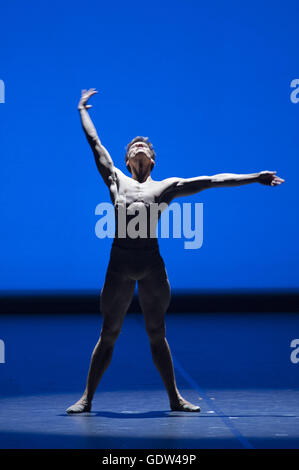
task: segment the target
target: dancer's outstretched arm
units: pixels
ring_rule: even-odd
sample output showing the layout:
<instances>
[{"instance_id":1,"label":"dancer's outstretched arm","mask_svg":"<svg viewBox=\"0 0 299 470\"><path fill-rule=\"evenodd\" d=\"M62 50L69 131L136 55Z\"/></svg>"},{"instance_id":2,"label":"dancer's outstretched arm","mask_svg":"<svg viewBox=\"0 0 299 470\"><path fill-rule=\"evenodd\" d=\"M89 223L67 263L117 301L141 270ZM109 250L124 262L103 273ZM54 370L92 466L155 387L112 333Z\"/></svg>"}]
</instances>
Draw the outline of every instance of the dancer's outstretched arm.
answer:
<instances>
[{"instance_id":1,"label":"dancer's outstretched arm","mask_svg":"<svg viewBox=\"0 0 299 470\"><path fill-rule=\"evenodd\" d=\"M280 185L284 180L276 175L276 171L261 171L263 172L248 174L243 174L223 173L210 176L202 176L191 178L169 178L168 180L164 180L166 188L165 190L163 199L172 199L176 197L192 195L209 188L226 187L233 187L257 182L265 185L274 186Z\"/></svg>"},{"instance_id":2,"label":"dancer's outstretched arm","mask_svg":"<svg viewBox=\"0 0 299 470\"><path fill-rule=\"evenodd\" d=\"M111 157L108 151L102 144L96 130L88 113L87 110L93 106L87 104L90 97L98 92L94 89L90 89L88 90L82 90L81 98L78 105L78 109L80 113L81 121L84 132L94 154L96 164L98 169L106 184L110 187L115 179L115 168Z\"/></svg>"}]
</instances>

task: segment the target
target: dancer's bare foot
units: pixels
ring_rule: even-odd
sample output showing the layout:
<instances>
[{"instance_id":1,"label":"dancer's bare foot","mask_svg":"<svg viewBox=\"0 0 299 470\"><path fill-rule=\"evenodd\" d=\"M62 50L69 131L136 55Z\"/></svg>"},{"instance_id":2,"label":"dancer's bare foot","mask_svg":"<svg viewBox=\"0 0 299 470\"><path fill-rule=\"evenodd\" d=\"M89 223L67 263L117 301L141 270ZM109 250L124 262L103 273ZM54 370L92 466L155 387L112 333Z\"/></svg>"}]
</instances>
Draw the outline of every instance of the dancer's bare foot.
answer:
<instances>
[{"instance_id":1,"label":"dancer's bare foot","mask_svg":"<svg viewBox=\"0 0 299 470\"><path fill-rule=\"evenodd\" d=\"M68 408L67 408L66 412L69 414L79 413L88 412L91 410L91 402L90 402L84 397L83 397L74 404Z\"/></svg>"},{"instance_id":2,"label":"dancer's bare foot","mask_svg":"<svg viewBox=\"0 0 299 470\"><path fill-rule=\"evenodd\" d=\"M171 410L174 411L196 412L200 412L201 411L199 406L194 405L189 402L181 397L182 398L179 398L177 402L173 403L170 404Z\"/></svg>"}]
</instances>

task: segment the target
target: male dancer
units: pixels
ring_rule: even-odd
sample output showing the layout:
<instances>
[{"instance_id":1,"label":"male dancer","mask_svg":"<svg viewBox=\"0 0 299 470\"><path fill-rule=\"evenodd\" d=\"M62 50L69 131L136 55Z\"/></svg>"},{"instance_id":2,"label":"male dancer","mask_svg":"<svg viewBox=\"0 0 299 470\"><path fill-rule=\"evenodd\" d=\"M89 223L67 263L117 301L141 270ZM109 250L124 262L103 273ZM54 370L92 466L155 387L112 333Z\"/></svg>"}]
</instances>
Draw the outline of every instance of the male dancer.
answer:
<instances>
[{"instance_id":1,"label":"male dancer","mask_svg":"<svg viewBox=\"0 0 299 470\"><path fill-rule=\"evenodd\" d=\"M168 394L171 411L200 412L200 407L190 403L183 398L177 389L170 349L166 338L164 317L170 301L170 288L163 260L160 255L157 239L148 231L145 237L119 236L119 232L123 232L119 215L119 210L124 207L128 215L126 223L133 219L129 216L143 208L147 215L147 220L151 219L150 212L151 205L163 203L167 206L176 197L194 194L208 188L237 186L256 182L274 187L285 181L277 176L275 171L266 171L250 174L234 174L228 173L211 176L201 176L187 179L174 177L158 181L153 180L150 175L155 163L155 153L152 145L147 138L138 136L128 144L125 158L127 168L132 176L128 177L114 165L110 155L101 142L87 111L91 106L87 104L90 97L97 93L96 89L83 90L78 107L84 132L93 151L97 167L110 192L110 196L115 208L116 222L116 231L111 250L110 259L103 288L101 292L101 310L103 317L103 322L99 340L96 345L92 354L86 387L82 397L73 405L66 409L67 413L78 413L90 411L93 397L100 379L110 363L115 342L120 333L124 318L132 299L137 280L140 305L144 316L146 329L149 339L153 360L161 376Z\"/></svg>"}]
</instances>

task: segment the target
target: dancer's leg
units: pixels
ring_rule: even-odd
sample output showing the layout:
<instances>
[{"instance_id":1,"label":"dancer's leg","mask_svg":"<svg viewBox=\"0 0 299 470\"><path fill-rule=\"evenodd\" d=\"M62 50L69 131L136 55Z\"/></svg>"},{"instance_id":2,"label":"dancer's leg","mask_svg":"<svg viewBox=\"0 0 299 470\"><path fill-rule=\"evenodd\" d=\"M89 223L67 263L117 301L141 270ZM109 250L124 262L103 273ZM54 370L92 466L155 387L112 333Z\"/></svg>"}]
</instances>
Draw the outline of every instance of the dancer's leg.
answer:
<instances>
[{"instance_id":1,"label":"dancer's leg","mask_svg":"<svg viewBox=\"0 0 299 470\"><path fill-rule=\"evenodd\" d=\"M93 397L101 378L111 361L115 342L120 333L124 318L133 297L135 285L135 281L126 278L122 275L108 270L104 286L101 295L101 310L103 317L103 323L99 340L96 345L93 351L90 364L86 388L83 395L79 401L67 409L67 413L77 413L90 411Z\"/></svg>"},{"instance_id":2,"label":"dancer's leg","mask_svg":"<svg viewBox=\"0 0 299 470\"><path fill-rule=\"evenodd\" d=\"M164 317L170 301L170 286L163 262L143 279L138 282L139 300L144 315L146 330L148 334L153 360L160 374L163 381L169 397L170 406L173 411L200 411L200 407L194 405L183 399L178 390L176 384L172 358L170 349L165 334L165 324Z\"/></svg>"}]
</instances>

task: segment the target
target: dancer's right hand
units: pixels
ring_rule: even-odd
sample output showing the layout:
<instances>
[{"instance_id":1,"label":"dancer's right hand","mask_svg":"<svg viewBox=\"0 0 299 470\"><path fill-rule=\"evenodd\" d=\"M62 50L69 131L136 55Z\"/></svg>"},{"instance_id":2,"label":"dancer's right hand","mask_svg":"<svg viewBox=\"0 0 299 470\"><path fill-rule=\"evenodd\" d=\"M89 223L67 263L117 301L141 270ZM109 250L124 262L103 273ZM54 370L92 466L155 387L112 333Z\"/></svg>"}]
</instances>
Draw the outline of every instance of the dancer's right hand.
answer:
<instances>
[{"instance_id":1,"label":"dancer's right hand","mask_svg":"<svg viewBox=\"0 0 299 470\"><path fill-rule=\"evenodd\" d=\"M87 103L90 97L99 92L94 88L92 88L88 90L82 90L81 95L81 97L78 105L78 109L80 110L84 109L88 109L92 107L91 105L87 105Z\"/></svg>"}]
</instances>

